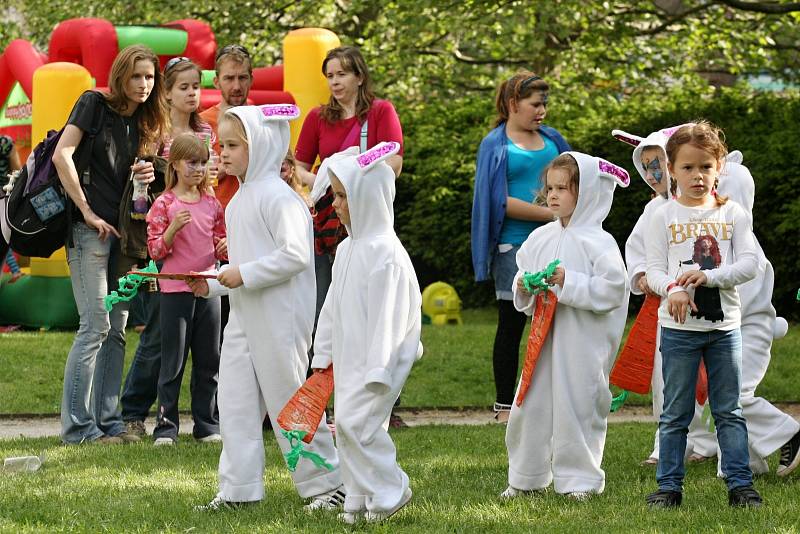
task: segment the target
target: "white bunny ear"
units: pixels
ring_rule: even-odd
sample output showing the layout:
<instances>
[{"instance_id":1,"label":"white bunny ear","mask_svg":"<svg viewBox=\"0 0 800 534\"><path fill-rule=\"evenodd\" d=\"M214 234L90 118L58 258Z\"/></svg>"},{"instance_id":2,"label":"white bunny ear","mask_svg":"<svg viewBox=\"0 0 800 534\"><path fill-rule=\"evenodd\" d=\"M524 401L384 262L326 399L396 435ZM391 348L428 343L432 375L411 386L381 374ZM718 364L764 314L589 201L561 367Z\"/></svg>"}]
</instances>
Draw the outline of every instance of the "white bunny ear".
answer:
<instances>
[{"instance_id":1,"label":"white bunny ear","mask_svg":"<svg viewBox=\"0 0 800 534\"><path fill-rule=\"evenodd\" d=\"M635 147L639 145L644 139L644 138L634 135L618 129L614 129L612 132L612 136L618 140Z\"/></svg>"},{"instance_id":2,"label":"white bunny ear","mask_svg":"<svg viewBox=\"0 0 800 534\"><path fill-rule=\"evenodd\" d=\"M679 125L662 129L659 132L668 138L670 137L679 129L686 126L691 126L696 123L686 123Z\"/></svg>"},{"instance_id":3,"label":"white bunny ear","mask_svg":"<svg viewBox=\"0 0 800 534\"><path fill-rule=\"evenodd\" d=\"M608 161L598 157L598 172L599 176L611 179L622 187L627 187L630 183L630 176L626 170Z\"/></svg>"},{"instance_id":4,"label":"white bunny ear","mask_svg":"<svg viewBox=\"0 0 800 534\"><path fill-rule=\"evenodd\" d=\"M258 106L258 107L262 114L265 121L286 120L294 120L300 116L300 110L295 104L268 104Z\"/></svg>"},{"instance_id":5,"label":"white bunny ear","mask_svg":"<svg viewBox=\"0 0 800 534\"><path fill-rule=\"evenodd\" d=\"M742 164L743 160L743 156L742 152L738 150L731 151L726 157L726 162L730 162L740 164Z\"/></svg>"},{"instance_id":6,"label":"white bunny ear","mask_svg":"<svg viewBox=\"0 0 800 534\"><path fill-rule=\"evenodd\" d=\"M359 155L356 159L357 162L362 171L366 171L372 167L377 163L384 160L393 155L398 153L400 149L400 144L392 141L393 142L381 142L374 147Z\"/></svg>"}]
</instances>

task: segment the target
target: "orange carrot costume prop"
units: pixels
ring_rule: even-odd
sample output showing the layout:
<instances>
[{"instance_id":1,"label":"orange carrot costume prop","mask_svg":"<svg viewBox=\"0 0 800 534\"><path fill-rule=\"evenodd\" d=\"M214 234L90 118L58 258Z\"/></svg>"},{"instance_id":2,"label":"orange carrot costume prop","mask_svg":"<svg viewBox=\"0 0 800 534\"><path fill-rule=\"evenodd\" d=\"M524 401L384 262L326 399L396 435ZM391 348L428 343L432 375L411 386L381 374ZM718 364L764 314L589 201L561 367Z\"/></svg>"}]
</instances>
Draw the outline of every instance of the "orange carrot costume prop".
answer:
<instances>
[{"instance_id":1,"label":"orange carrot costume prop","mask_svg":"<svg viewBox=\"0 0 800 534\"><path fill-rule=\"evenodd\" d=\"M323 371L313 373L289 400L277 417L277 422L282 429L289 431L302 431L306 433L302 438L303 442L308 443L312 441L334 388L333 369L332 365Z\"/></svg>"},{"instance_id":2,"label":"orange carrot costume prop","mask_svg":"<svg viewBox=\"0 0 800 534\"><path fill-rule=\"evenodd\" d=\"M652 295L647 295L626 340L625 344L618 358L610 375L610 383L625 390L641 394L645 394L650 391L654 362L658 324L658 310L660 303L660 298Z\"/></svg>"},{"instance_id":3,"label":"orange carrot costume prop","mask_svg":"<svg viewBox=\"0 0 800 534\"><path fill-rule=\"evenodd\" d=\"M530 332L528 340L525 359L516 401L517 406L521 406L532 381L532 377L544 343L551 326L558 301L554 293L549 290L550 285L547 281L554 273L561 260L556 259L543 270L536 273L525 273L522 279L525 288L535 296L535 302Z\"/></svg>"}]
</instances>

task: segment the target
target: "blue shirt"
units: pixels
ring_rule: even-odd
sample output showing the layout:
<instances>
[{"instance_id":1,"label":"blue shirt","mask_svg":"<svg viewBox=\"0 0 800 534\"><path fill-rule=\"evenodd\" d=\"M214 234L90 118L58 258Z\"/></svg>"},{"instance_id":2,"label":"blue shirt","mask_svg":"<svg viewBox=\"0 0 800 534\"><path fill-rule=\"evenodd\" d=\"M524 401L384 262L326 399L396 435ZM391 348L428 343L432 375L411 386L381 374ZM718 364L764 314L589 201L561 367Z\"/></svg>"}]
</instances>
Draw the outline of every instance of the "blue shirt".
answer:
<instances>
[{"instance_id":1,"label":"blue shirt","mask_svg":"<svg viewBox=\"0 0 800 534\"><path fill-rule=\"evenodd\" d=\"M555 143L545 136L540 136L544 142L543 148L536 150L529 150L518 147L510 138L507 142L507 178L508 196L527 202L532 202L542 188L542 171L559 153ZM499 242L503 244L521 245L527 238L532 231L543 224L543 222L516 219L506 216L500 233Z\"/></svg>"}]
</instances>

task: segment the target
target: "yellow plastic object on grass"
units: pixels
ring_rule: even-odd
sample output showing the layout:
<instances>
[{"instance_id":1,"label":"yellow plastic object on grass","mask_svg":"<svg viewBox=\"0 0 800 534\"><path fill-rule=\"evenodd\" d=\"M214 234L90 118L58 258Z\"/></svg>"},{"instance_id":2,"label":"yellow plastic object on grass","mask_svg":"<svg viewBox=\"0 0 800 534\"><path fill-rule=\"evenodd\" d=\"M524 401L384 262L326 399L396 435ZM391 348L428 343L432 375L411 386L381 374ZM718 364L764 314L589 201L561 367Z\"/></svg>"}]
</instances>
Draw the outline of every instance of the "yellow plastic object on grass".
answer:
<instances>
[{"instance_id":1,"label":"yellow plastic object on grass","mask_svg":"<svg viewBox=\"0 0 800 534\"><path fill-rule=\"evenodd\" d=\"M431 323L435 325L455 324L462 325L461 310L461 300L453 287L444 282L435 282L426 287L422 293L422 309L424 318L429 318Z\"/></svg>"}]
</instances>

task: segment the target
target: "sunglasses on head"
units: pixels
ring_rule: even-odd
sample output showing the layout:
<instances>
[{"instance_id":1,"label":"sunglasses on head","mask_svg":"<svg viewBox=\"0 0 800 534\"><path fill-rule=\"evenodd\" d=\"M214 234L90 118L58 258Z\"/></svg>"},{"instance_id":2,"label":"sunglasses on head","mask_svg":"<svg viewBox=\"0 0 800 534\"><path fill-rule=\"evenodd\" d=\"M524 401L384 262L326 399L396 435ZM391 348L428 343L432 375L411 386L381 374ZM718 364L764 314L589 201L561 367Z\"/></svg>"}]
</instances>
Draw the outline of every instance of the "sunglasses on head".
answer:
<instances>
[{"instance_id":1,"label":"sunglasses on head","mask_svg":"<svg viewBox=\"0 0 800 534\"><path fill-rule=\"evenodd\" d=\"M167 61L164 68L165 73L176 65L182 62L190 62L191 60L190 58L182 56L174 57Z\"/></svg>"},{"instance_id":2,"label":"sunglasses on head","mask_svg":"<svg viewBox=\"0 0 800 534\"><path fill-rule=\"evenodd\" d=\"M248 58L250 58L249 52L244 46L237 44L230 44L220 48L217 52L215 60L217 61L223 56L229 54L233 52L238 52L242 54Z\"/></svg>"}]
</instances>

